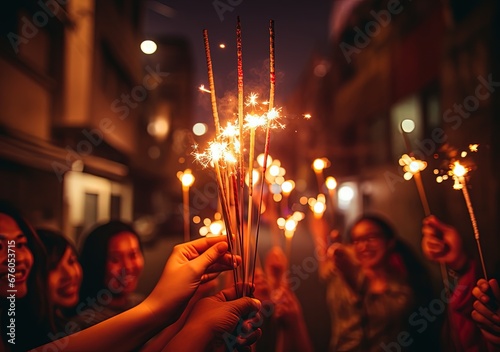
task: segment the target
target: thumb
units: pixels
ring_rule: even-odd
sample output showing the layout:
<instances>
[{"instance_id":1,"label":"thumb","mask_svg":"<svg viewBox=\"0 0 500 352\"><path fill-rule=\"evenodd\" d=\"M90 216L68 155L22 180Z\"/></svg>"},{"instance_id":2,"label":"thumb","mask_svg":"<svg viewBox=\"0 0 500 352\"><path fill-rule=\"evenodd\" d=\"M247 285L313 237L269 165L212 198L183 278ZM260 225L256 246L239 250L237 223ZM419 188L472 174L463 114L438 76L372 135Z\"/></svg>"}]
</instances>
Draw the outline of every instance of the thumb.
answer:
<instances>
[{"instance_id":1,"label":"thumb","mask_svg":"<svg viewBox=\"0 0 500 352\"><path fill-rule=\"evenodd\" d=\"M219 242L209 248L199 256L192 260L193 265L203 273L208 267L216 262L220 258L228 251L228 246L227 242Z\"/></svg>"},{"instance_id":2,"label":"thumb","mask_svg":"<svg viewBox=\"0 0 500 352\"><path fill-rule=\"evenodd\" d=\"M247 297L243 297L226 303L230 304L235 311L238 316L246 316L253 312L257 312L259 311L261 306L261 302L258 300L253 298Z\"/></svg>"}]
</instances>

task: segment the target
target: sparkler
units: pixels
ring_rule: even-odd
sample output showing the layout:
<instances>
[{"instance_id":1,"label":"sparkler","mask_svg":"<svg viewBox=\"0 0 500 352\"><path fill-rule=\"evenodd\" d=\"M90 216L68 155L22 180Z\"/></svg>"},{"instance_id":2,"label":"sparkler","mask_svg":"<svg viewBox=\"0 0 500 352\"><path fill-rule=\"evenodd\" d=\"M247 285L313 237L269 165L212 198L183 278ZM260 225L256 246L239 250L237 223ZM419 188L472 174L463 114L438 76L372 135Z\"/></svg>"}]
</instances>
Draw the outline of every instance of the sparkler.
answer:
<instances>
[{"instance_id":1,"label":"sparkler","mask_svg":"<svg viewBox=\"0 0 500 352\"><path fill-rule=\"evenodd\" d=\"M183 209L184 231L184 241L186 242L190 240L190 230L189 207L189 190L190 186L195 182L195 178L192 174L190 169L187 169L183 172L178 172L177 175L182 184L183 196Z\"/></svg>"},{"instance_id":2,"label":"sparkler","mask_svg":"<svg viewBox=\"0 0 500 352\"><path fill-rule=\"evenodd\" d=\"M451 173L455 182L453 188L459 190L461 189L464 197L469 214L474 233L475 238L478 250L484 278L488 281L488 278L482 250L480 240L480 236L476 219L470 198L467 188L466 181L465 177L469 170L458 161L455 161L450 168Z\"/></svg>"},{"instance_id":3,"label":"sparkler","mask_svg":"<svg viewBox=\"0 0 500 352\"><path fill-rule=\"evenodd\" d=\"M229 123L225 129L221 130L218 113L208 35L207 30L203 31L208 74L209 86L208 90L201 86L199 90L210 93L215 129L215 139L209 143L208 151L192 153L204 167L213 167L216 177L222 214L228 239L230 253L242 256L242 265L233 271L235 283L241 279L244 283L253 283L257 251L259 228L263 194L262 185L259 193L260 197L255 203L258 207L257 222L254 218L254 187L254 163L256 147L256 135L259 130L265 128L266 132L264 153L266 161L269 151L270 129L277 126L278 111L274 106L275 83L274 52L274 22L270 21L270 92L269 101L265 103L265 112L258 104L258 94L250 93L246 106L248 111L245 116L243 97L243 79L242 56L241 23L238 16L236 31L238 75L238 121L234 124ZM245 174L248 174L247 191L248 198L246 220L244 216ZM244 152L248 152L248 172L245 172ZM264 162L263 171L264 176L268 164ZM245 296L250 293L245 291L241 294Z\"/></svg>"},{"instance_id":4,"label":"sparkler","mask_svg":"<svg viewBox=\"0 0 500 352\"><path fill-rule=\"evenodd\" d=\"M422 206L423 206L425 217L431 216L430 208L427 199L420 173L428 166L426 162L415 158L407 154L403 154L398 163L402 166L405 173L403 177L406 180L414 179ZM407 151L411 154L411 144L408 138L408 133L412 132L415 127L414 121L407 119L401 122L401 131ZM440 267L440 271L445 290L448 297L450 296L451 292L449 284L448 274L445 263L439 263Z\"/></svg>"}]
</instances>

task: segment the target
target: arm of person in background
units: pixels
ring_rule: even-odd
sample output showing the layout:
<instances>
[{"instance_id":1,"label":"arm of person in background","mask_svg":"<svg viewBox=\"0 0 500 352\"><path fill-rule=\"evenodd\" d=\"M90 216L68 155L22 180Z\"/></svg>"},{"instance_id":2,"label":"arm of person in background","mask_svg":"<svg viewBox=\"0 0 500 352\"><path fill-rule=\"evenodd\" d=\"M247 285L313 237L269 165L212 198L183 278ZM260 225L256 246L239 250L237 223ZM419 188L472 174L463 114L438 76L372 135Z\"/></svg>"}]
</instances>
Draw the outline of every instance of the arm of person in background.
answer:
<instances>
[{"instance_id":1,"label":"arm of person in background","mask_svg":"<svg viewBox=\"0 0 500 352\"><path fill-rule=\"evenodd\" d=\"M236 265L235 260L241 263L241 258L234 256L227 252L228 248L225 236L204 238L185 243L175 246L165 265L163 272L156 286L145 300L133 308L89 328L39 347L33 351L62 350L81 351L97 350L101 351L110 350L132 350L139 347L165 327L177 320L188 302L195 292L200 284L214 278L223 270L230 270Z\"/></svg>"},{"instance_id":2,"label":"arm of person in background","mask_svg":"<svg viewBox=\"0 0 500 352\"><path fill-rule=\"evenodd\" d=\"M476 299L473 305L474 309L471 314L472 318L476 323L486 341L488 341L488 347L490 351L496 351L500 350L500 310L497 303L500 302L500 291L498 283L496 279L491 279L487 281L484 279L479 279L472 291L472 293ZM489 289L493 292L493 298L488 295ZM492 299L496 301L493 305L491 303Z\"/></svg>"},{"instance_id":3,"label":"arm of person in background","mask_svg":"<svg viewBox=\"0 0 500 352\"><path fill-rule=\"evenodd\" d=\"M249 350L251 345L259 339L262 333L260 329L255 327L262 318L258 314L260 307L260 301L249 297L236 298L236 289L232 287L221 291L216 295L199 300L194 306L184 326L170 341L164 348L162 352L193 351L212 351L225 345L225 351L242 350Z\"/></svg>"},{"instance_id":4,"label":"arm of person in background","mask_svg":"<svg viewBox=\"0 0 500 352\"><path fill-rule=\"evenodd\" d=\"M457 230L453 227L442 222L437 217L430 215L423 220L422 232L423 236L421 244L424 255L430 260L432 261L446 264L449 268L457 272L461 272L467 266L469 259L463 247L462 240Z\"/></svg>"},{"instance_id":5,"label":"arm of person in background","mask_svg":"<svg viewBox=\"0 0 500 352\"><path fill-rule=\"evenodd\" d=\"M328 235L331 231L330 227L324 218L308 217L308 220L307 220L309 228L315 247L315 253L317 257L318 261L318 269L319 277L323 280L325 280L332 274L334 266L330 258L328 258Z\"/></svg>"},{"instance_id":6,"label":"arm of person in background","mask_svg":"<svg viewBox=\"0 0 500 352\"><path fill-rule=\"evenodd\" d=\"M469 257L464 249L462 240L458 232L454 227L444 223L434 216L429 216L423 220L423 224L422 231L423 235L422 242L422 248L425 256L432 261L443 263L448 267L449 276L452 280L448 281L450 286L449 311L448 318L450 326L450 338L456 346L457 345L466 350L484 351L486 348L486 343L477 325L471 315L473 309L474 297L472 294L473 289L480 274L478 268L476 261Z\"/></svg>"},{"instance_id":7,"label":"arm of person in background","mask_svg":"<svg viewBox=\"0 0 500 352\"><path fill-rule=\"evenodd\" d=\"M274 318L279 323L276 352L289 352L293 351L302 352L313 352L313 347L308 330L303 317L302 308L298 299L294 293L289 288L284 288L281 292L281 296L276 299L275 304Z\"/></svg>"}]
</instances>

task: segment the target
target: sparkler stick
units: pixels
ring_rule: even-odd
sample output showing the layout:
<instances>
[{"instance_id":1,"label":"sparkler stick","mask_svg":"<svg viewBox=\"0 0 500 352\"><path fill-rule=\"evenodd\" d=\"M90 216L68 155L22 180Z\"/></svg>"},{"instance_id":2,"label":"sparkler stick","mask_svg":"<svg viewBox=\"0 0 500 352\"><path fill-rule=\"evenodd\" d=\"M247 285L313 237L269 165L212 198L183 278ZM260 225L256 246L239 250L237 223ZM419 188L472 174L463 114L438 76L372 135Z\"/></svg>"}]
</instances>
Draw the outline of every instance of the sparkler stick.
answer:
<instances>
[{"instance_id":1,"label":"sparkler stick","mask_svg":"<svg viewBox=\"0 0 500 352\"><path fill-rule=\"evenodd\" d=\"M214 80L212 63L209 44L208 36L208 32L205 28L203 31L205 50L207 65L208 73L209 87L211 98L211 102L214 121L215 127L216 136L219 136L220 132L220 126L217 108L215 89L215 85Z\"/></svg>"},{"instance_id":2,"label":"sparkler stick","mask_svg":"<svg viewBox=\"0 0 500 352\"><path fill-rule=\"evenodd\" d=\"M475 215L467 188L465 177L464 177L468 170L463 166L457 161L456 161L452 170L455 181L458 181L459 185L455 185L454 188L461 189L464 197L469 214L474 233L474 235L476 242L480 258L484 279L488 282L488 278L482 250L480 242L480 236Z\"/></svg>"},{"instance_id":3,"label":"sparkler stick","mask_svg":"<svg viewBox=\"0 0 500 352\"><path fill-rule=\"evenodd\" d=\"M270 55L269 63L270 67L269 71L270 79L270 85L269 100L266 133L266 137L264 153L263 174L259 195L259 202L257 218L257 225L256 234L254 259L252 273L252 284L254 283L255 265L257 257L257 252L259 235L260 225L260 220L262 207L264 182L267 165L267 160L269 153L270 131L271 114L274 108L275 84L275 58L274 29L274 21L270 19L269 27L270 43L269 41Z\"/></svg>"},{"instance_id":4,"label":"sparkler stick","mask_svg":"<svg viewBox=\"0 0 500 352\"><path fill-rule=\"evenodd\" d=\"M406 155L406 159L404 155L400 160L400 165L402 159L404 164L406 164L405 169L406 172L405 177L409 173L413 176L424 212L425 217L431 216L431 213L422 181L420 172L425 169L427 164L421 161ZM439 262L441 276L447 297L450 297L451 293L447 269L445 263ZM411 144L408 137L407 132L411 132L414 127L414 123L410 130L406 129L404 125L408 120L404 120L401 124L401 133L403 137L407 151L411 155Z\"/></svg>"},{"instance_id":5,"label":"sparkler stick","mask_svg":"<svg viewBox=\"0 0 500 352\"><path fill-rule=\"evenodd\" d=\"M237 66L238 78L237 82L238 94L238 113L240 149L238 159L238 167L239 191L244 195L244 177L245 173L244 168L244 137L243 133L244 107L243 75L242 52L242 46L241 25L239 15L237 21L236 38L237 36ZM244 231L243 210L243 202L244 198L240 196L239 201L242 203L239 203L236 212L239 221L237 225L239 230L239 235L242 236ZM240 245L243 245L243 240L239 237ZM242 248L240 253L243 253Z\"/></svg>"}]
</instances>

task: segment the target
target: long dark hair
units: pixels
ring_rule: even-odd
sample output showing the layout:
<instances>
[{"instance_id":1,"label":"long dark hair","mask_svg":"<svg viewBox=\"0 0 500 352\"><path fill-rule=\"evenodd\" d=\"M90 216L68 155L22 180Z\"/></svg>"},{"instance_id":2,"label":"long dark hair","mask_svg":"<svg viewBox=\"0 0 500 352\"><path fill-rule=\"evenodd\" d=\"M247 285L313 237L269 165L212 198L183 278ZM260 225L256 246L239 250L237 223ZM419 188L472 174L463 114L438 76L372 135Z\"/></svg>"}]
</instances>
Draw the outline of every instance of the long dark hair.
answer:
<instances>
[{"instance_id":1,"label":"long dark hair","mask_svg":"<svg viewBox=\"0 0 500 352\"><path fill-rule=\"evenodd\" d=\"M47 282L48 276L47 260L45 249L39 237L31 226L17 209L10 204L4 201L0 201L0 213L4 214L12 218L16 223L27 240L27 245L33 257L33 263L27 281L27 293L25 297L16 300L16 344L9 344L11 349L24 351L41 345L49 341L48 335L54 328L51 306L48 296ZM2 297L1 302L2 339L6 342L9 338L6 327L11 319L8 316L8 308L9 301Z\"/></svg>"},{"instance_id":2,"label":"long dark hair","mask_svg":"<svg viewBox=\"0 0 500 352\"><path fill-rule=\"evenodd\" d=\"M386 241L394 241L392 252L389 256L389 269L391 273L400 276L405 275L407 282L414 292L419 294L424 301L428 299L433 294L429 284L430 280L430 276L428 271L408 244L401 238L397 235L392 224L382 216L377 214L363 214L350 226L348 233L348 240L352 241L351 237L352 229L358 224L364 221L368 221L376 225L382 232Z\"/></svg>"},{"instance_id":3,"label":"long dark hair","mask_svg":"<svg viewBox=\"0 0 500 352\"><path fill-rule=\"evenodd\" d=\"M73 251L75 255L78 255L75 245L65 236L61 233L57 231L45 228L36 228L36 232L42 241L46 249L48 270L50 271L56 269L57 265L58 265L67 249L68 247Z\"/></svg>"},{"instance_id":4,"label":"long dark hair","mask_svg":"<svg viewBox=\"0 0 500 352\"><path fill-rule=\"evenodd\" d=\"M131 224L126 223L122 221L114 220L109 222L95 226L84 238L84 241L81 247L80 258L80 262L83 272L83 279L80 291L80 299L82 300L88 297L95 297L100 290L107 289L105 281L107 254L109 243L112 237L122 232L129 232L136 236L140 245L141 242L139 236Z\"/></svg>"}]
</instances>

